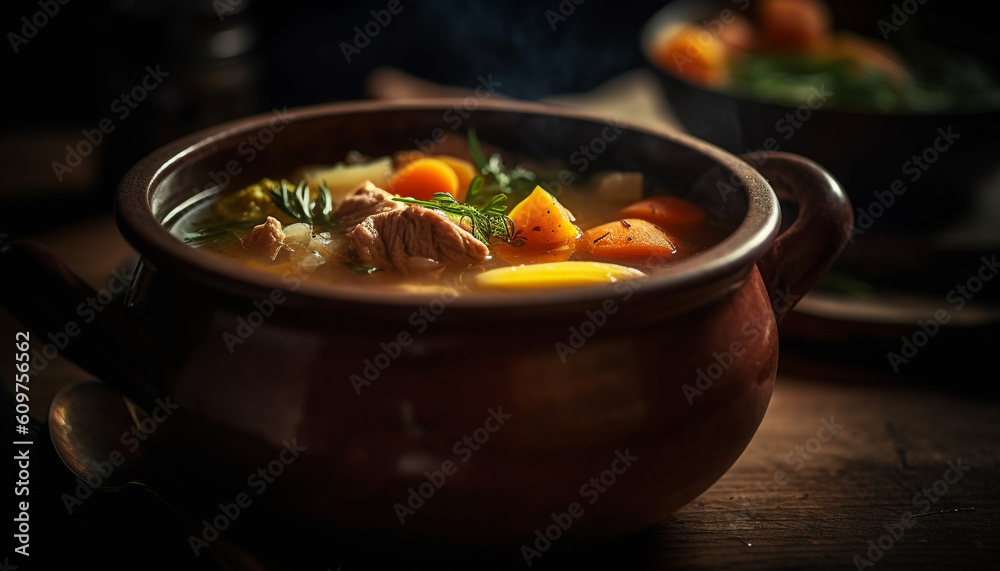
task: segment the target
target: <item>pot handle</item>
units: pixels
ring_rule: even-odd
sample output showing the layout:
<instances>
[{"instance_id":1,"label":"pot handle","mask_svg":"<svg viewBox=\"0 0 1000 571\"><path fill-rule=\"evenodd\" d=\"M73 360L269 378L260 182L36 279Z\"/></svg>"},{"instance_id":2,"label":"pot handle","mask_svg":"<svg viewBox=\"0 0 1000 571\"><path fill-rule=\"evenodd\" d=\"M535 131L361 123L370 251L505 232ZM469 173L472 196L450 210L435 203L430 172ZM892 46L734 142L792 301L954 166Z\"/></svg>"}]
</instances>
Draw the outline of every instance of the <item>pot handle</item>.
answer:
<instances>
[{"instance_id":1,"label":"pot handle","mask_svg":"<svg viewBox=\"0 0 1000 571\"><path fill-rule=\"evenodd\" d=\"M147 348L155 347L148 332L141 329L114 307L100 303L98 294L48 248L36 242L14 241L0 248L0 303L34 334L30 338L32 370L38 366L37 361L50 359L51 350L43 350L44 345L50 345L69 359L150 411L160 393L154 387L161 386L155 359Z\"/></svg>"},{"instance_id":2,"label":"pot handle","mask_svg":"<svg viewBox=\"0 0 1000 571\"><path fill-rule=\"evenodd\" d=\"M792 225L779 235L757 265L769 294L777 323L781 320L829 269L845 247L853 231L854 219L850 201L840 184L823 168L809 159L786 152L754 152L739 156L766 178L779 199L788 199L798 204L800 212Z\"/></svg>"}]
</instances>

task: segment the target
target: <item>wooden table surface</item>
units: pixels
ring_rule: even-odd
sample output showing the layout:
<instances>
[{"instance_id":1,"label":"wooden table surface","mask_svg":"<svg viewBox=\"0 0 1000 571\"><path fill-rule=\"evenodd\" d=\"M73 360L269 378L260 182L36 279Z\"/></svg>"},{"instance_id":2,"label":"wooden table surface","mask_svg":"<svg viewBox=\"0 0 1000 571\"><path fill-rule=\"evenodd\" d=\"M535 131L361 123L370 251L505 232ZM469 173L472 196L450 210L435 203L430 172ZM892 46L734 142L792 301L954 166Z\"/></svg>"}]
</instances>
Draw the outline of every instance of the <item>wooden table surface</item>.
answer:
<instances>
[{"instance_id":1,"label":"wooden table surface","mask_svg":"<svg viewBox=\"0 0 1000 571\"><path fill-rule=\"evenodd\" d=\"M731 470L702 496L652 529L610 543L546 554L532 568L773 569L919 569L1000 568L1000 403L993 397L955 395L958 384L996 383L996 367L966 365L936 385L913 387L875 371L859 370L790 353L783 356L773 399L755 438ZM36 530L37 543L30 569L65 562L64 544L79 542L71 561L74 568L139 568L135 560L122 555L125 543L143 553L151 549L168 554L142 563L153 568L216 568L209 558L191 558L184 529L161 504L135 490L102 494L77 515L67 515L58 497L72 484L70 473L54 459L38 469L35 495L41 505ZM40 238L65 257L72 267L98 288L133 253L115 232L110 216ZM58 364L40 374L34 386L33 411L43 418L52 395L63 383L87 376L67 364ZM418 561L371 556L365 553L331 552L329 569L392 566L413 567ZM146 523L160 517L158 527L134 527L131 522L140 508ZM19 328L4 311L0 319L5 335ZM36 454L54 456L49 443L41 439ZM11 371L10 355L2 353L3 371ZM121 539L134 528L135 535L128 544Z\"/></svg>"},{"instance_id":2,"label":"wooden table surface","mask_svg":"<svg viewBox=\"0 0 1000 571\"><path fill-rule=\"evenodd\" d=\"M738 569L815 568L869 568L868 561L880 568L915 569L985 568L1000 562L1000 494L997 468L1000 457L1000 404L950 396L934 391L852 385L779 377L769 410L749 447L732 469L705 494L656 528L657 565L666 568ZM826 421L839 428L834 436L824 432L817 436ZM957 464L961 473L948 471Z\"/></svg>"}]
</instances>

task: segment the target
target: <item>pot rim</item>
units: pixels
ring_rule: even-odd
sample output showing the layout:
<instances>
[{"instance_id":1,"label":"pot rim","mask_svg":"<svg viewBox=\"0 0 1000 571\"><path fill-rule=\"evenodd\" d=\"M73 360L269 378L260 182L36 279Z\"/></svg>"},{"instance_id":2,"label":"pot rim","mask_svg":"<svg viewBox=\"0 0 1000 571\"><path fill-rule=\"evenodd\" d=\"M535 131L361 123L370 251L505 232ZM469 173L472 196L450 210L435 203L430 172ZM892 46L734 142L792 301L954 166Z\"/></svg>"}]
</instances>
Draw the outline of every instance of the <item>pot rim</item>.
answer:
<instances>
[{"instance_id":1,"label":"pot rim","mask_svg":"<svg viewBox=\"0 0 1000 571\"><path fill-rule=\"evenodd\" d=\"M248 299L261 299L281 289L294 307L365 306L417 307L441 297L431 293L388 293L357 288L338 288L306 281L291 289L282 277L212 256L188 245L176 237L154 216L151 201L153 193L171 173L182 167L186 158L223 140L243 137L264 128L273 118L273 111L210 127L164 145L138 162L125 175L117 188L115 208L119 230L138 252L157 269L168 269L203 288ZM780 211L777 197L764 177L741 159L703 140L669 129L655 129L622 121L622 129L665 139L699 152L736 174L740 183L736 188L746 196L747 212L740 224L725 239L693 256L672 263L643 281L643 293L656 294L706 288L714 293L713 298L739 283L769 248L779 231ZM586 304L617 296L613 284L580 287L505 293L468 293L448 302L449 308L492 309ZM443 112L461 103L461 98L326 103L282 111L289 124L327 116L392 111ZM477 111L531 114L604 124L605 118L577 110L539 103L505 100L480 102Z\"/></svg>"}]
</instances>

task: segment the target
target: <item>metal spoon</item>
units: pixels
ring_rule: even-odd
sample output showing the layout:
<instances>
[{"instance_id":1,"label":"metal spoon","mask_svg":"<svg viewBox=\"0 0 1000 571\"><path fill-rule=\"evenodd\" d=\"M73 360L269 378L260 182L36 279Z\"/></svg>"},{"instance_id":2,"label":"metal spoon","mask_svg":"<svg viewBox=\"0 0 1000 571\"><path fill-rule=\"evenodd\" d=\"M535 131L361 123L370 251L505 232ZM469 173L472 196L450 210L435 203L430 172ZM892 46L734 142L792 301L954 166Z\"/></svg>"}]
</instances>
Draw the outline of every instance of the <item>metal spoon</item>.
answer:
<instances>
[{"instance_id":1,"label":"metal spoon","mask_svg":"<svg viewBox=\"0 0 1000 571\"><path fill-rule=\"evenodd\" d=\"M147 415L143 410L109 386L97 381L82 381L63 388L53 400L49 413L49 429L54 446L59 456L69 469L82 480L95 487L108 490L118 489L126 485L139 485L159 498L193 530L197 533L201 519L184 510L182 497L176 497L158 481L155 490L149 485L152 478L147 460L146 443L141 444L133 452L123 445L123 435L140 432L142 421ZM265 566L221 535L213 544L211 551L224 569L246 569L264 571ZM174 497L174 501L168 501L167 496Z\"/></svg>"},{"instance_id":2,"label":"metal spoon","mask_svg":"<svg viewBox=\"0 0 1000 571\"><path fill-rule=\"evenodd\" d=\"M55 397L49 410L49 427L52 440L58 454L67 467L82 480L101 488L116 489L128 484L144 482L145 449L141 446L133 452L122 451L121 436L139 425L135 417L137 407L105 383L93 381L82 381L65 387Z\"/></svg>"}]
</instances>

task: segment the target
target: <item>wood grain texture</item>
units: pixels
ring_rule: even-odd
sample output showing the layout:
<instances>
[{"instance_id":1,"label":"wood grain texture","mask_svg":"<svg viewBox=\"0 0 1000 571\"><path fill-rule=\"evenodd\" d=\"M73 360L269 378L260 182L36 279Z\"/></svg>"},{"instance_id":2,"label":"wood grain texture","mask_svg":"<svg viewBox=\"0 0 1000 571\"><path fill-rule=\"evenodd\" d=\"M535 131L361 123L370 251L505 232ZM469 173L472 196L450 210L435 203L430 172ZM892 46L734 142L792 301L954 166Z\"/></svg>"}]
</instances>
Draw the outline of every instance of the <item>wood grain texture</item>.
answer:
<instances>
[{"instance_id":1,"label":"wood grain texture","mask_svg":"<svg viewBox=\"0 0 1000 571\"><path fill-rule=\"evenodd\" d=\"M1000 497L997 478L1000 408L996 402L979 402L925 391L905 392L892 388L844 387L780 377L769 411L751 445L732 469L703 496L655 528L655 567L669 569L780 569L856 568L855 555L868 558L869 541L877 542L908 511L918 516L874 565L880 569L931 569L982 568L1000 561ZM821 418L844 425L827 443L810 442L822 425ZM970 468L954 484L940 484L952 460ZM927 487L936 502L913 497Z\"/></svg>"}]
</instances>

